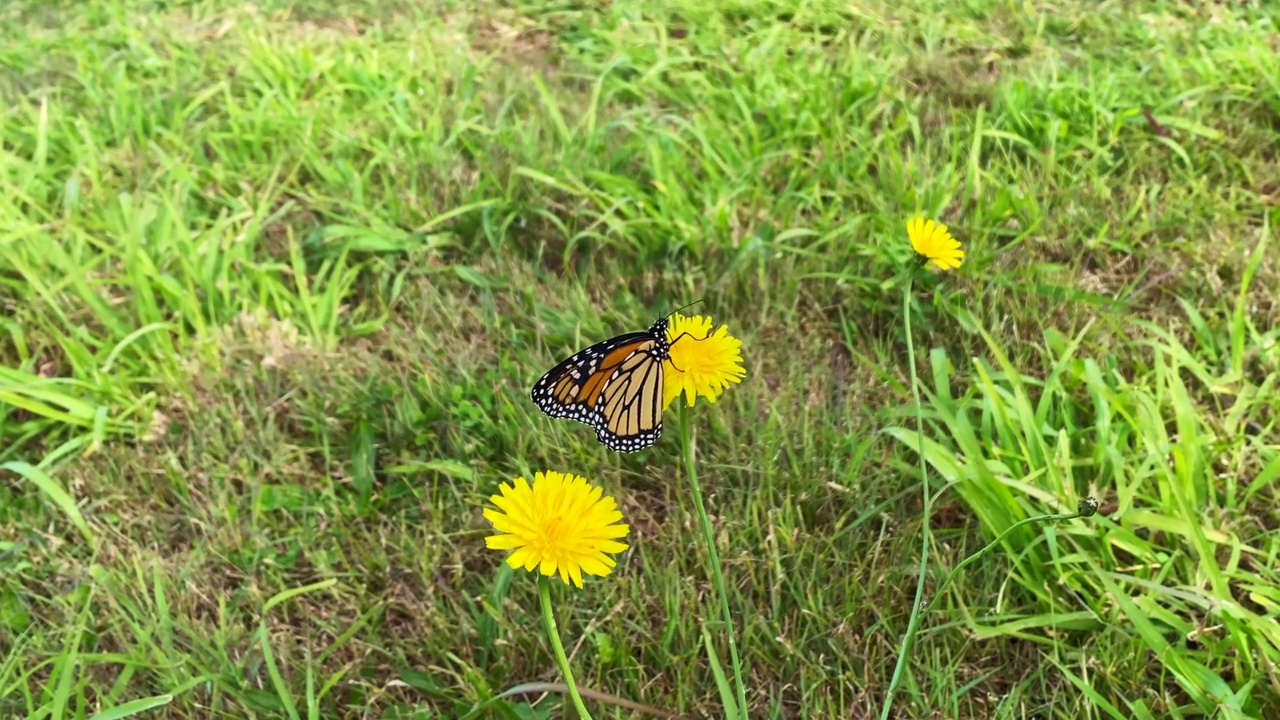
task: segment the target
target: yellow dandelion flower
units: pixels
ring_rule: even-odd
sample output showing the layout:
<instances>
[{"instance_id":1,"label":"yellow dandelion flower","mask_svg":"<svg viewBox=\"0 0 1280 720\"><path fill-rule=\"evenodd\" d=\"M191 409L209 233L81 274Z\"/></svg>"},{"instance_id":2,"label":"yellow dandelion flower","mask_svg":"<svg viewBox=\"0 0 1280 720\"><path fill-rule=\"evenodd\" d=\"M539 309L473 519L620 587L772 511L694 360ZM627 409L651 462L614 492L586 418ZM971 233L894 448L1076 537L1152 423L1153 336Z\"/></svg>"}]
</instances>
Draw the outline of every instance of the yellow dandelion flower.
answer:
<instances>
[{"instance_id":1,"label":"yellow dandelion flower","mask_svg":"<svg viewBox=\"0 0 1280 720\"><path fill-rule=\"evenodd\" d=\"M713 332L711 318L706 316L685 317L677 313L673 317L668 329L668 340L674 341L664 365L664 410L683 392L690 407L695 404L696 397L703 396L713 403L731 383L739 383L746 374L741 355L741 340L729 335L726 326L722 325Z\"/></svg>"},{"instance_id":2,"label":"yellow dandelion flower","mask_svg":"<svg viewBox=\"0 0 1280 720\"><path fill-rule=\"evenodd\" d=\"M962 264L965 253L959 242L952 237L945 225L932 220L917 217L907 222L908 236L915 252L932 262L943 270L957 268Z\"/></svg>"},{"instance_id":3,"label":"yellow dandelion flower","mask_svg":"<svg viewBox=\"0 0 1280 720\"><path fill-rule=\"evenodd\" d=\"M606 577L617 563L608 555L625 551L628 546L616 539L625 537L629 530L628 525L618 523L622 518L613 497L604 496L601 488L591 486L584 478L561 472L537 472L532 486L522 477L516 478L513 485L502 483L499 494L490 498L497 509L485 508L483 513L499 534L485 537L486 547L498 550L514 550L506 560L512 568L532 571L537 567L545 577L558 573L563 582L582 588L582 573Z\"/></svg>"}]
</instances>

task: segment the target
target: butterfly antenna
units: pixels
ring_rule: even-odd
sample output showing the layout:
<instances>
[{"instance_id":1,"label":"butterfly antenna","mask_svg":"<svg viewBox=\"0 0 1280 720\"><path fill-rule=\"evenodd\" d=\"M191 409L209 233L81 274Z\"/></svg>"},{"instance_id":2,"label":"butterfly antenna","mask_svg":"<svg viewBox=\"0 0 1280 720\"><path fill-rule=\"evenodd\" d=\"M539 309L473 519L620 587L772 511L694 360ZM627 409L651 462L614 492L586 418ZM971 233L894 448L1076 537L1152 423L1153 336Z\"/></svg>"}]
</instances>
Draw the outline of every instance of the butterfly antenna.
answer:
<instances>
[{"instance_id":1,"label":"butterfly antenna","mask_svg":"<svg viewBox=\"0 0 1280 720\"><path fill-rule=\"evenodd\" d=\"M694 301L694 302L685 305L667 314L665 317L670 317L675 314L683 310L698 304L704 302L705 298Z\"/></svg>"}]
</instances>

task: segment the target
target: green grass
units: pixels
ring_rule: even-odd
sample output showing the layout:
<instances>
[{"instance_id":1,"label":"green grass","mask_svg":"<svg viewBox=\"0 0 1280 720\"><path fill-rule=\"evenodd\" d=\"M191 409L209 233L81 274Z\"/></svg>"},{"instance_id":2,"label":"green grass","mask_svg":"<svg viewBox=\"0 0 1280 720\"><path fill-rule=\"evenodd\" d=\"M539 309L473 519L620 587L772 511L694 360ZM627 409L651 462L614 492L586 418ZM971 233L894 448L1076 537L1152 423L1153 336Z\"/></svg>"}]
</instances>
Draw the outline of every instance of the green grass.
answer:
<instances>
[{"instance_id":1,"label":"green grass","mask_svg":"<svg viewBox=\"0 0 1280 720\"><path fill-rule=\"evenodd\" d=\"M944 220L970 251L962 270L918 283L914 312L934 510L930 593L962 559L1018 520L1100 498L1096 518L1023 528L956 579L924 619L893 713L908 718L1265 718L1279 715L1280 241L1273 237L1280 187L1280 14L1267 3L739 0L733 2L285 3L16 0L0 12L0 718L85 717L132 702L172 700L143 717L454 717L517 683L557 681L532 582L483 548L482 504L508 478L552 467L584 474L616 495L634 530L616 576L559 596L560 625L581 686L694 717L721 716L702 632L715 607L673 428L650 451L621 457L600 447L586 427L542 417L527 396L533 381L563 355L693 300L744 341L747 380L696 414L700 471L738 624L754 717L875 717L884 698L916 584L921 506L898 271L910 256L903 225L916 212ZM529 696L491 707L490 717L570 717L562 696ZM631 716L594 703L596 718Z\"/></svg>"}]
</instances>

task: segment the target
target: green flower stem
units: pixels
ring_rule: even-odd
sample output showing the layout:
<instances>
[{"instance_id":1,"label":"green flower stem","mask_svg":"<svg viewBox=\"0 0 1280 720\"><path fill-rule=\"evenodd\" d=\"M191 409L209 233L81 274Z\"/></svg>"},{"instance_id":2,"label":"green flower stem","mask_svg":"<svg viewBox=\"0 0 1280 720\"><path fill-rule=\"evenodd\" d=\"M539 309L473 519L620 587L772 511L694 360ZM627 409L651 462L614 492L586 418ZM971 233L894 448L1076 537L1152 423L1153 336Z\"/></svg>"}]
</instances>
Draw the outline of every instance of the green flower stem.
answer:
<instances>
[{"instance_id":1,"label":"green flower stem","mask_svg":"<svg viewBox=\"0 0 1280 720\"><path fill-rule=\"evenodd\" d=\"M550 579L546 576L539 574L538 579L539 596L546 628L559 666L573 703L581 720L591 720L591 716L585 706L577 688L566 653L559 635L552 607L550 595Z\"/></svg>"},{"instance_id":2,"label":"green flower stem","mask_svg":"<svg viewBox=\"0 0 1280 720\"><path fill-rule=\"evenodd\" d=\"M1014 530L1024 525L1038 522L1067 520L1093 516L1099 507L1097 501L1091 497L1081 501L1075 513L1065 514L1048 514L1022 520L1012 525L986 546L967 557L952 570L937 589L933 598L927 604L923 602L930 538L929 527L932 499L929 488L924 448L922 409L919 392L911 321L910 304L913 274L908 276L904 291L903 308L911 383L917 422L918 452L921 475L923 510L921 559L917 586L907 630L903 637L895 668L880 716L881 720L887 720L895 693L905 674L906 662L911 643L918 631L921 618L934 605L962 568L981 558L1003 541Z\"/></svg>"},{"instance_id":3,"label":"green flower stem","mask_svg":"<svg viewBox=\"0 0 1280 720\"><path fill-rule=\"evenodd\" d=\"M686 404L682 399L679 410L682 451L691 492L710 558L710 572L713 585L718 595L723 624L726 630L731 663L740 708L737 716L746 720L748 707L741 665L738 653L733 622L711 521L706 511L697 477L692 425Z\"/></svg>"},{"instance_id":4,"label":"green flower stem","mask_svg":"<svg viewBox=\"0 0 1280 720\"><path fill-rule=\"evenodd\" d=\"M922 508L922 537L918 581L906 632L903 637L897 660L880 716L881 720L888 720L894 695L904 676L909 649L919 625L925 588L930 542L930 526L931 500L924 449L922 406L919 393L911 319L911 292L915 272L910 272L904 286L903 303L903 314L908 352L909 371L917 424L918 454L921 476Z\"/></svg>"}]
</instances>

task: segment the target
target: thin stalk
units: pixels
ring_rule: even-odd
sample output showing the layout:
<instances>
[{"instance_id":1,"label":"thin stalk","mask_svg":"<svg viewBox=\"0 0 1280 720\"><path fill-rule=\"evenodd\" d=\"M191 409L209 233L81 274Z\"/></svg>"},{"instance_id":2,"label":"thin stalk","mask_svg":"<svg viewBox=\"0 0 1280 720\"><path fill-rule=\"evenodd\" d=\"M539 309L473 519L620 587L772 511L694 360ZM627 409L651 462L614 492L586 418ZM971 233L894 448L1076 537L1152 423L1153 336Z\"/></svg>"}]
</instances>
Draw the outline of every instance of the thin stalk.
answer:
<instances>
[{"instance_id":1,"label":"thin stalk","mask_svg":"<svg viewBox=\"0 0 1280 720\"><path fill-rule=\"evenodd\" d=\"M682 451L691 492L710 558L710 572L713 585L719 598L722 621L726 629L731 664L740 708L738 716L746 720L748 707L745 692L742 669L738 653L733 622L711 521L706 511L697 477L692 423L689 418L687 406L682 400L679 411Z\"/></svg>"},{"instance_id":2,"label":"thin stalk","mask_svg":"<svg viewBox=\"0 0 1280 720\"><path fill-rule=\"evenodd\" d=\"M584 704L573 676L565 650L559 635L552 607L550 595L550 581L548 577L539 574L538 579L539 596L546 628L551 644L570 696L581 720L591 720L591 716Z\"/></svg>"},{"instance_id":3,"label":"thin stalk","mask_svg":"<svg viewBox=\"0 0 1280 720\"><path fill-rule=\"evenodd\" d=\"M1097 501L1091 497L1081 500L1075 513L1065 514L1048 514L1022 520L1012 525L986 546L967 557L952 570L937 589L932 600L926 605L923 601L930 541L930 520L932 497L929 488L924 446L922 407L919 392L911 321L910 302L913 276L908 276L904 291L903 312L906 333L912 393L915 406L923 508L922 547L918 581L907 630L903 637L895 668L880 716L881 720L888 720L894 695L905 674L905 668L911 644L918 631L921 618L933 606L962 568L981 558L1003 541L1014 530L1026 524L1047 521L1058 521L1093 516L1099 507Z\"/></svg>"},{"instance_id":4,"label":"thin stalk","mask_svg":"<svg viewBox=\"0 0 1280 720\"><path fill-rule=\"evenodd\" d=\"M925 588L930 538L931 499L924 448L922 409L918 385L911 318L911 295L914 273L910 273L904 286L903 307L911 386L917 423L918 455L921 476L922 508L922 537L917 586L906 632L903 637L897 660L880 716L881 720L888 720L894 695L904 676L910 645L917 631L921 617L922 605Z\"/></svg>"}]
</instances>

